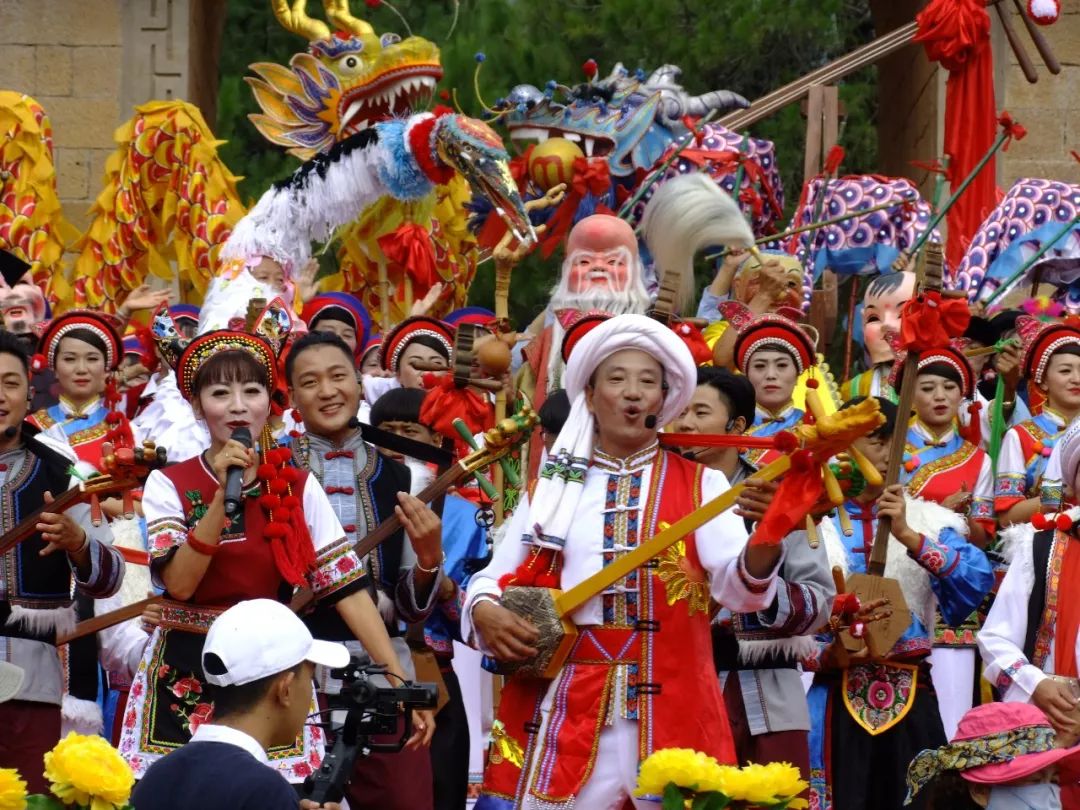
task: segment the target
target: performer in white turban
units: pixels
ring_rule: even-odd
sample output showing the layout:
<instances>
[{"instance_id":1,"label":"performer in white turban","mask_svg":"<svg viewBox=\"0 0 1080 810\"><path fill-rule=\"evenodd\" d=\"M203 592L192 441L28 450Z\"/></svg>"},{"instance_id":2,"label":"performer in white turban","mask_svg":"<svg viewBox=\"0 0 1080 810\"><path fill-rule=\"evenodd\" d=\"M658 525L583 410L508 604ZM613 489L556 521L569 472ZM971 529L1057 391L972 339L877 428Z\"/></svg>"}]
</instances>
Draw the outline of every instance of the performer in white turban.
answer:
<instances>
[{"instance_id":1,"label":"performer in white turban","mask_svg":"<svg viewBox=\"0 0 1080 810\"><path fill-rule=\"evenodd\" d=\"M734 750L710 651L709 597L736 611L764 610L773 601L780 547L749 547L742 519L727 511L569 615L582 633L559 674L551 682L511 677L502 694L493 747L478 808L584 808L659 807L659 797L633 797L640 761L659 748L690 747L734 763ZM471 579L462 616L462 634L497 660L514 661L532 658L539 635L532 624L499 604L504 588L511 584L571 588L729 487L724 475L659 448L655 431L685 410L696 384L696 367L685 344L669 329L642 315L621 315L571 329L566 338L573 342L564 378L572 410L540 475L532 501L518 507L490 565Z\"/></svg>"},{"instance_id":2,"label":"performer in white turban","mask_svg":"<svg viewBox=\"0 0 1080 810\"><path fill-rule=\"evenodd\" d=\"M977 640L985 665L984 677L997 687L1005 701L1032 702L1044 711L1058 731L1075 731L1077 721L1078 675L1076 645L1080 623L1080 599L1075 598L1080 582L1080 545L1077 541L1077 523L1080 518L1080 506L1055 515L1036 514L1031 524L1015 524L1002 532L1009 568ZM1060 480L1077 492L1080 463L1080 421L1074 421L1059 441L1053 453L1060 459Z\"/></svg>"}]
</instances>

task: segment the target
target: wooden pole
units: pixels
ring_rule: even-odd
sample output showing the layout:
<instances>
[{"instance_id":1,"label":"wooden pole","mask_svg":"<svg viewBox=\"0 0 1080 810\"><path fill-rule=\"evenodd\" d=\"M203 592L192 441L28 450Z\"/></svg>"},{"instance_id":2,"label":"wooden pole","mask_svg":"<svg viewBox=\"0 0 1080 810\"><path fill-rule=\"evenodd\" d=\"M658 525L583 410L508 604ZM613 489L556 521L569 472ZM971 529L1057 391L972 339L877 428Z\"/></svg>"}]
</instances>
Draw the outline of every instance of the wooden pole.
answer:
<instances>
[{"instance_id":1,"label":"wooden pole","mask_svg":"<svg viewBox=\"0 0 1080 810\"><path fill-rule=\"evenodd\" d=\"M890 448L889 461L884 483L886 487L898 483L907 439L908 423L912 406L918 369L919 353L909 349L904 361L895 428ZM879 577L884 576L889 534L891 534L891 519L886 516L879 516L877 530L866 572ZM943 258L940 243L930 242L926 249L924 271L920 275L918 291L940 290Z\"/></svg>"},{"instance_id":2,"label":"wooden pole","mask_svg":"<svg viewBox=\"0 0 1080 810\"><path fill-rule=\"evenodd\" d=\"M509 321L508 302L512 264L496 256L495 265L494 290L495 315L501 324ZM505 517L504 507L505 475L501 465L495 465L492 469L494 485L500 497L494 503L495 526L501 525ZM507 397L505 387L500 387L495 397L495 420L498 425L507 416Z\"/></svg>"}]
</instances>

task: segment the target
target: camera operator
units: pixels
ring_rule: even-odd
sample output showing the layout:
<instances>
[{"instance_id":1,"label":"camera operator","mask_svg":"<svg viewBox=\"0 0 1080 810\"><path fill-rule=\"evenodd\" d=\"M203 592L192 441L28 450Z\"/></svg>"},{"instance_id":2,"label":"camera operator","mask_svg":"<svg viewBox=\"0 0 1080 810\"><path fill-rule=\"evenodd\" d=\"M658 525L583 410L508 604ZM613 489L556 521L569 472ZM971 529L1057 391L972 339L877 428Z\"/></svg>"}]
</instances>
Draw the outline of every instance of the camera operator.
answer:
<instances>
[{"instance_id":1,"label":"camera operator","mask_svg":"<svg viewBox=\"0 0 1080 810\"><path fill-rule=\"evenodd\" d=\"M201 659L207 682L215 687L200 699L213 702L213 721L199 724L188 744L152 765L135 789L132 799L134 810L272 810L316 810L340 810L339 805L300 801L291 785L269 766L268 749L292 745L301 731L312 703L314 666L319 664L332 668L346 667L351 657L342 644L314 640L304 624L287 606L272 600L258 599L241 602L221 614L211 625Z\"/></svg>"}]
</instances>

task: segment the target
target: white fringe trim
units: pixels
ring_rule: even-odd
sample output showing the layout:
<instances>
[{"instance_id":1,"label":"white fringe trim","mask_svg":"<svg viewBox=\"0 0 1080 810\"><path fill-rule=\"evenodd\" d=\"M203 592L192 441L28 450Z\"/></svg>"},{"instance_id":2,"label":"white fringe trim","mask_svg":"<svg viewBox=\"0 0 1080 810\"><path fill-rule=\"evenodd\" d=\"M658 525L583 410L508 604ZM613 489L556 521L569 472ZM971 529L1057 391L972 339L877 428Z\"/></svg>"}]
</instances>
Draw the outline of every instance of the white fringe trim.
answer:
<instances>
[{"instance_id":1,"label":"white fringe trim","mask_svg":"<svg viewBox=\"0 0 1080 810\"><path fill-rule=\"evenodd\" d=\"M792 658L796 660L801 660L812 657L816 653L818 646L813 636L802 635L776 639L752 640L738 639L738 659L740 663L754 665L771 655L782 658Z\"/></svg>"},{"instance_id":2,"label":"white fringe trim","mask_svg":"<svg viewBox=\"0 0 1080 810\"><path fill-rule=\"evenodd\" d=\"M375 168L385 147L379 143L365 148L357 148L329 165L323 178L314 170L306 176L301 186L281 189L273 187L265 192L254 207L238 223L221 250L221 260L237 258L246 259L261 255L272 257L294 274L311 257L311 241L325 242L329 240L337 228L356 219L365 208L386 192L379 179Z\"/></svg>"},{"instance_id":3,"label":"white fringe trim","mask_svg":"<svg viewBox=\"0 0 1080 810\"><path fill-rule=\"evenodd\" d=\"M105 727L101 708L96 702L75 698L69 694L64 694L62 702L62 737L70 731L85 735L101 735Z\"/></svg>"},{"instance_id":4,"label":"white fringe trim","mask_svg":"<svg viewBox=\"0 0 1080 810\"><path fill-rule=\"evenodd\" d=\"M18 627L27 632L37 635L49 634L54 632L59 635L69 633L74 630L77 621L75 608L73 604L66 607L42 609L30 608L18 605L12 605L7 625L13 627Z\"/></svg>"},{"instance_id":5,"label":"white fringe trim","mask_svg":"<svg viewBox=\"0 0 1080 810\"><path fill-rule=\"evenodd\" d=\"M1033 540L1036 530L1031 522L1021 524L1014 524L999 531L999 537L1001 542L1000 553L1006 563L1011 564L1017 555L1030 557ZM1080 506L1071 508L1064 513L1075 522L1080 520Z\"/></svg>"}]
</instances>

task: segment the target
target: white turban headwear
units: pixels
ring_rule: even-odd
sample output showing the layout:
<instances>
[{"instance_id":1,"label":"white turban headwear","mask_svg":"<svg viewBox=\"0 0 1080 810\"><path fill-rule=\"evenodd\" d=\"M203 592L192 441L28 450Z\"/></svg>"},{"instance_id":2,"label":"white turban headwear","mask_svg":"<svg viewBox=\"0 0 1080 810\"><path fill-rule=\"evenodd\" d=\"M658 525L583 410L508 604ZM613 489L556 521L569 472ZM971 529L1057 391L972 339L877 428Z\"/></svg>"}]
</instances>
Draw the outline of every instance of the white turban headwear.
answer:
<instances>
[{"instance_id":1,"label":"white turban headwear","mask_svg":"<svg viewBox=\"0 0 1080 810\"><path fill-rule=\"evenodd\" d=\"M687 346L673 331L650 317L626 313L608 319L582 337L574 347L568 361L563 381L571 406L570 414L556 439L551 453L542 468L529 510L525 541L551 548L562 548L573 521L585 480L585 474L592 458L596 424L587 406L585 390L593 373L609 357L622 350L637 349L650 355L661 364L667 389L657 420L658 428L678 417L688 405L696 386L697 368Z\"/></svg>"}]
</instances>

